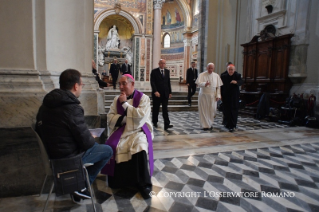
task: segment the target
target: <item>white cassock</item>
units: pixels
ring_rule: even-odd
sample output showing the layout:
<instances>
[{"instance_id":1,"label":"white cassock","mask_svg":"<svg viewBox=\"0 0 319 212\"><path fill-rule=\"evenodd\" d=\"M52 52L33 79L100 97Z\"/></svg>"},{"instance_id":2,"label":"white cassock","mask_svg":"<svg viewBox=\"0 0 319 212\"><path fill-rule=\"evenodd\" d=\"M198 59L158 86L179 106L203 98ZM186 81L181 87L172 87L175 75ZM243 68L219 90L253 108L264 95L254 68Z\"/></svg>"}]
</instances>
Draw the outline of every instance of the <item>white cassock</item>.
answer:
<instances>
[{"instance_id":1,"label":"white cassock","mask_svg":"<svg viewBox=\"0 0 319 212\"><path fill-rule=\"evenodd\" d=\"M200 87L200 89L198 99L198 106L199 114L200 126L203 128L211 128L213 124L215 115L216 115L217 105L216 98L221 98L220 90L220 86L224 85L223 84L219 75L213 72L210 74L206 71L199 75L195 83ZM206 81L210 81L210 85L206 87L205 88Z\"/></svg>"},{"instance_id":2,"label":"white cassock","mask_svg":"<svg viewBox=\"0 0 319 212\"><path fill-rule=\"evenodd\" d=\"M151 112L150 101L149 97L146 95L144 93L137 108L133 107L133 99L128 100L127 103L123 104L123 107L127 107L127 116L123 119L122 124L126 123L124 131L121 137L116 150L116 162L119 163L131 160L133 154L140 152L144 150L148 155L148 144L146 136L142 130L141 127L146 123L154 139L152 123L150 117ZM113 102L107 115L107 120L109 128L110 135L116 130L119 128L115 126L118 119L121 115L117 113L117 101L119 96L116 96Z\"/></svg>"}]
</instances>

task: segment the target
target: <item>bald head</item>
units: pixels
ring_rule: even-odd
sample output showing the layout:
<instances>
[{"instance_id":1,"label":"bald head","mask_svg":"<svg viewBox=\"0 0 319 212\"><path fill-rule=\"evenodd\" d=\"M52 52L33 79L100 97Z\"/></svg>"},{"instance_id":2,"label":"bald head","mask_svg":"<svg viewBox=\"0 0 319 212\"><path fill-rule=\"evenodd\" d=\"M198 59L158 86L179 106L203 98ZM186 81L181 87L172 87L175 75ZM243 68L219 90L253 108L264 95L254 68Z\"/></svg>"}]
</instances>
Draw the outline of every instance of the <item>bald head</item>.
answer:
<instances>
[{"instance_id":1,"label":"bald head","mask_svg":"<svg viewBox=\"0 0 319 212\"><path fill-rule=\"evenodd\" d=\"M159 61L159 65L160 69L164 69L166 65L166 61L164 59L160 59Z\"/></svg>"},{"instance_id":2,"label":"bald head","mask_svg":"<svg viewBox=\"0 0 319 212\"><path fill-rule=\"evenodd\" d=\"M227 66L227 71L230 76L232 76L234 73L236 69L234 65L232 64L231 64Z\"/></svg>"}]
</instances>

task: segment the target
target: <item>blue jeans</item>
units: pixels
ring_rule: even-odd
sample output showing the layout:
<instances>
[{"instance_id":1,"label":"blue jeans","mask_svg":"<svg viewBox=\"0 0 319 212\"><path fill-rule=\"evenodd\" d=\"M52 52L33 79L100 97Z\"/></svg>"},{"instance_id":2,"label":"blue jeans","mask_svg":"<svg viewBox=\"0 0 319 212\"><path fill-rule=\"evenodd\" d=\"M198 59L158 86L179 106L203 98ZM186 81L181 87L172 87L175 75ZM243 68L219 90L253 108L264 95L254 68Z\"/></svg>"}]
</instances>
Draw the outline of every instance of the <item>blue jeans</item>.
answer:
<instances>
[{"instance_id":1,"label":"blue jeans","mask_svg":"<svg viewBox=\"0 0 319 212\"><path fill-rule=\"evenodd\" d=\"M91 148L86 151L82 157L82 160L83 164L88 163L94 163L94 165L87 167L87 172L88 170L90 184L92 184L96 177L102 169L112 156L113 154L112 148L108 145L95 143Z\"/></svg>"}]
</instances>

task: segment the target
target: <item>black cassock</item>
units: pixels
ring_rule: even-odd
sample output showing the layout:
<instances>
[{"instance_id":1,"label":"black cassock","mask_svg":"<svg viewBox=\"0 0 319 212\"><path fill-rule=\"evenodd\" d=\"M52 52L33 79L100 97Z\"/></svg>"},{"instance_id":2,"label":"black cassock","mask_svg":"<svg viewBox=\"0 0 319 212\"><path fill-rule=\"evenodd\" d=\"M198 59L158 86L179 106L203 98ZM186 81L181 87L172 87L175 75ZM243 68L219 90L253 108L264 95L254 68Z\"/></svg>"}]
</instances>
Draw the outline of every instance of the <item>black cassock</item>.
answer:
<instances>
[{"instance_id":1,"label":"black cassock","mask_svg":"<svg viewBox=\"0 0 319 212\"><path fill-rule=\"evenodd\" d=\"M151 181L151 177L148 170L148 165L147 154L144 150L140 152L132 155L132 159L128 161L120 163L119 163L115 165L114 176L108 176L108 183L109 187L115 189L127 187L132 186L142 187L145 186L151 187L152 185Z\"/></svg>"},{"instance_id":2,"label":"black cassock","mask_svg":"<svg viewBox=\"0 0 319 212\"><path fill-rule=\"evenodd\" d=\"M223 83L223 86L221 86L221 93L223 105L224 124L227 128L232 129L230 128L235 128L237 124L238 111L239 107L239 94L240 96L239 88L243 83L243 81L240 74L236 72L231 76L229 75L227 71L225 71L225 72L221 74L221 79ZM237 81L237 84L233 84L229 83L233 80Z\"/></svg>"}]
</instances>

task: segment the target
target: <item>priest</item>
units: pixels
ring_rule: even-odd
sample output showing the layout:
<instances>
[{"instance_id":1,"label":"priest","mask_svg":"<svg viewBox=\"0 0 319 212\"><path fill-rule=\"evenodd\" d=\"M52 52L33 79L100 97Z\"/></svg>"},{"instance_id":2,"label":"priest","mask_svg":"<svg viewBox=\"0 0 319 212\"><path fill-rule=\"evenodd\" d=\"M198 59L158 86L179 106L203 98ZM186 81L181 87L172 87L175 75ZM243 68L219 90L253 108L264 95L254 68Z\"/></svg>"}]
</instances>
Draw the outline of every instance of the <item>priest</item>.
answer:
<instances>
[{"instance_id":1,"label":"priest","mask_svg":"<svg viewBox=\"0 0 319 212\"><path fill-rule=\"evenodd\" d=\"M151 179L153 168L153 155L152 140L154 137L152 123L150 118L151 110L149 97L141 92L134 89L134 78L129 74L123 74L119 81L119 85L121 94L115 97L113 102L107 115L108 125L110 129L110 136L106 143L106 144L111 146L113 150L113 157L107 165L103 168L102 173L108 175L108 183L110 188L137 187L143 198L150 198L149 194L152 188Z\"/></svg>"},{"instance_id":2,"label":"priest","mask_svg":"<svg viewBox=\"0 0 319 212\"><path fill-rule=\"evenodd\" d=\"M214 118L216 114L217 106L217 102L221 97L220 92L220 88L223 84L218 74L214 73L215 65L212 63L208 63L207 67L207 71L204 72L200 74L199 75L196 81L196 83L199 87L200 89L198 99L198 104L199 116L200 126L201 126L203 130L211 130L213 127Z\"/></svg>"},{"instance_id":3,"label":"priest","mask_svg":"<svg viewBox=\"0 0 319 212\"><path fill-rule=\"evenodd\" d=\"M239 73L234 70L236 70L234 65L233 64L229 64L226 71L221 74L221 79L223 83L223 85L221 88L221 94L223 103L223 107L224 123L225 127L229 129L230 133L231 131L232 133L237 126L237 121L239 105L239 99L240 93L239 88L243 83L243 81L240 74Z\"/></svg>"}]
</instances>

